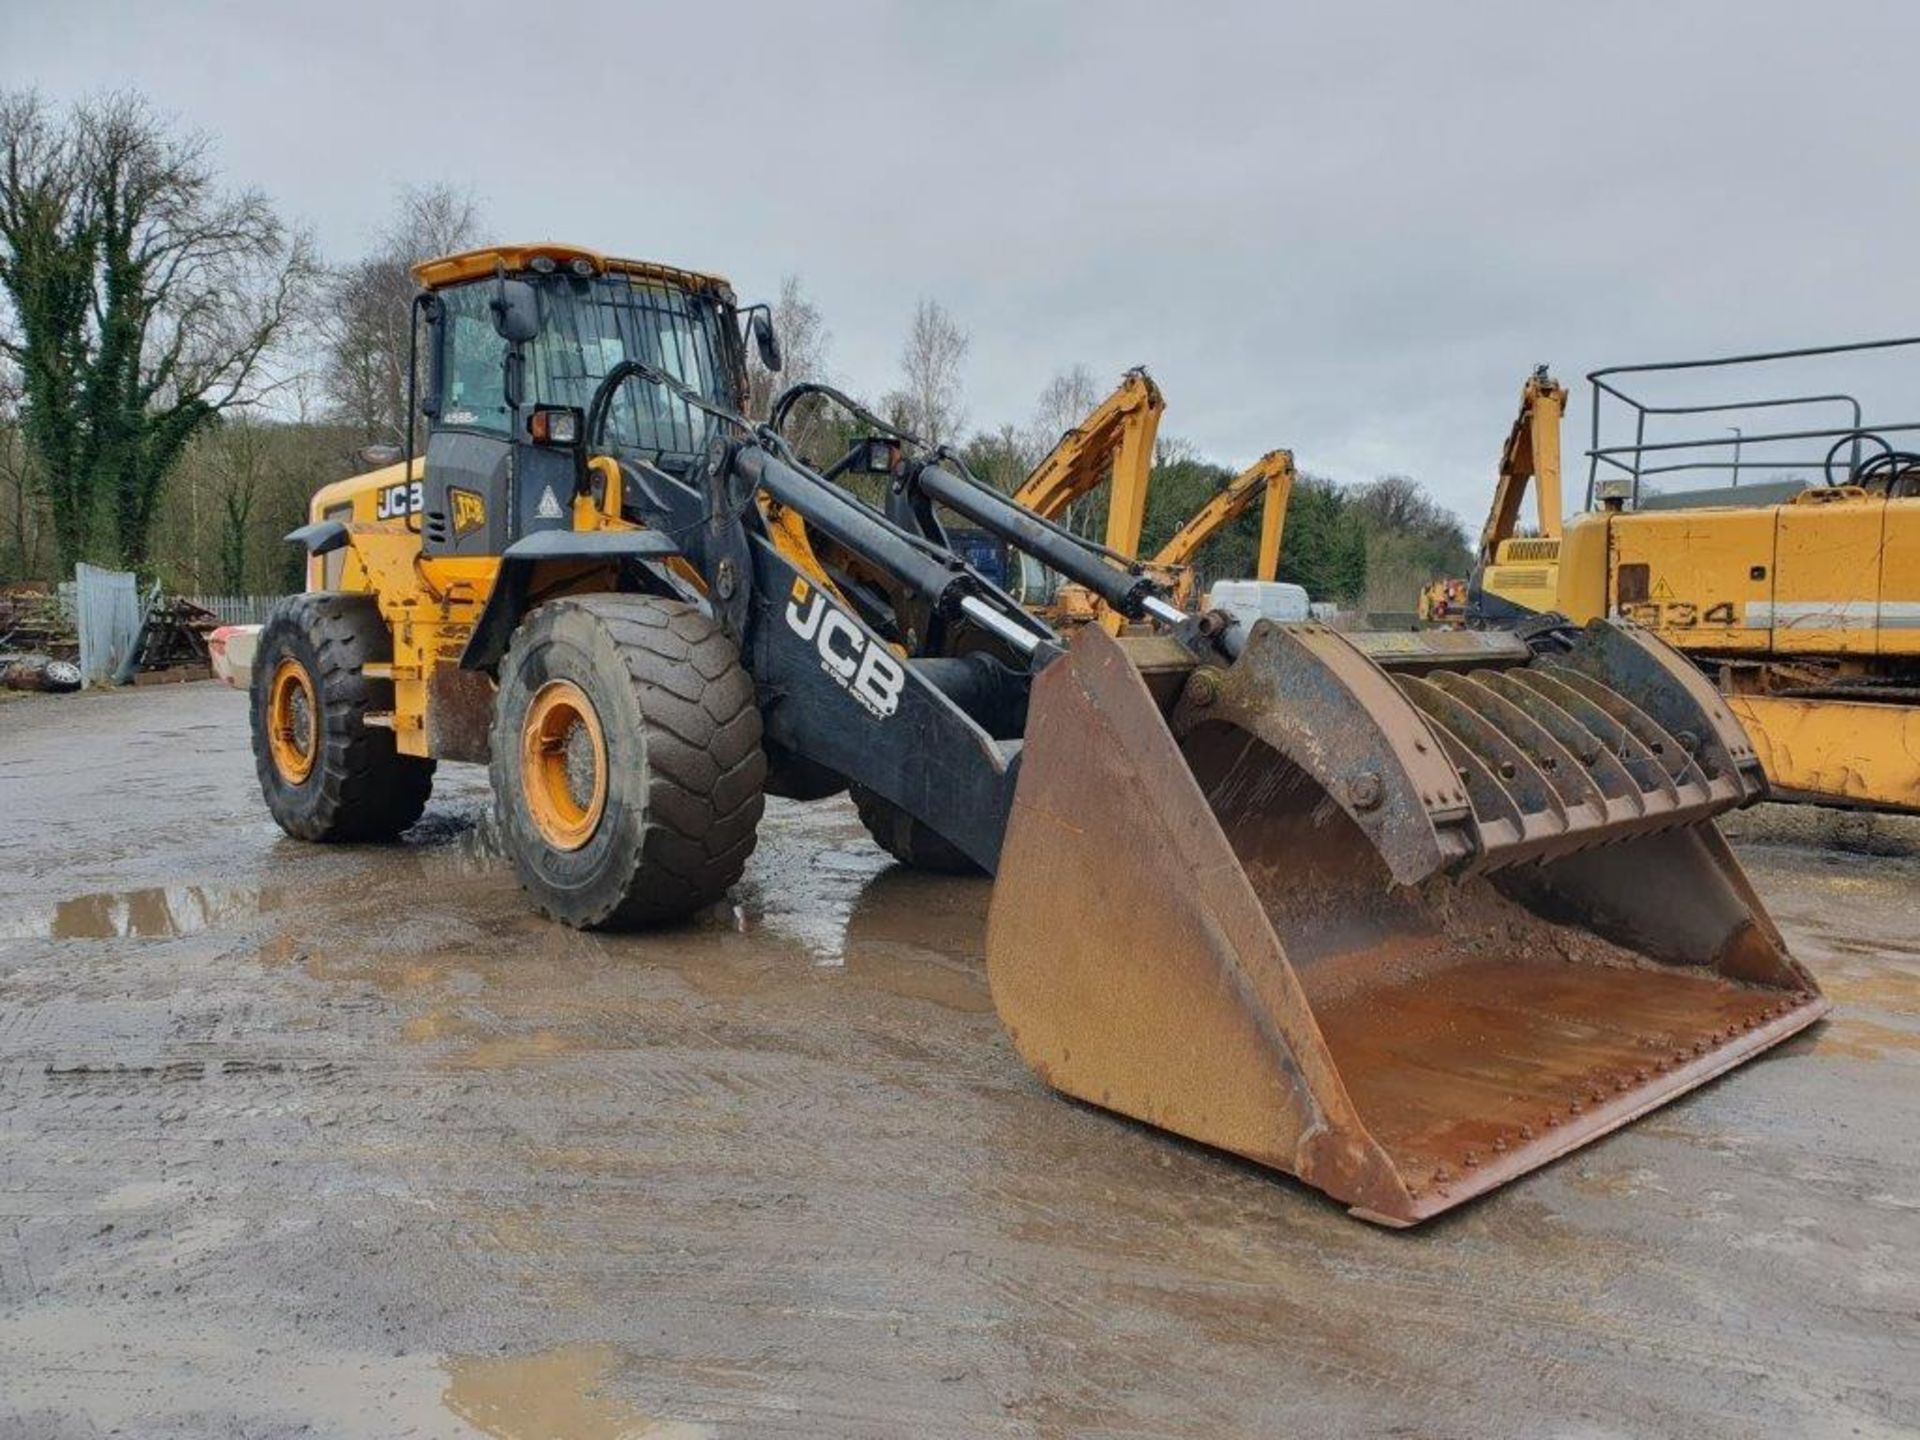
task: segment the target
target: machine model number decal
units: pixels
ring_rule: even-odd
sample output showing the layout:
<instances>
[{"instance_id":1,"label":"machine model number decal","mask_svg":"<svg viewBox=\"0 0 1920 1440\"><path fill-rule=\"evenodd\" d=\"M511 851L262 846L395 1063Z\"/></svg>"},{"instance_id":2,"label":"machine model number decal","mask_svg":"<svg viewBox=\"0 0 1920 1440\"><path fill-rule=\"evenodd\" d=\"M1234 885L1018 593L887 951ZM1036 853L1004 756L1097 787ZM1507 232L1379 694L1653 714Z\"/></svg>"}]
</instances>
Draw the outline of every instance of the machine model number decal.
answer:
<instances>
[{"instance_id":1,"label":"machine model number decal","mask_svg":"<svg viewBox=\"0 0 1920 1440\"><path fill-rule=\"evenodd\" d=\"M420 481L396 483L382 488L377 495L376 506L376 518L382 520L399 518L423 509L423 487Z\"/></svg>"},{"instance_id":2,"label":"machine model number decal","mask_svg":"<svg viewBox=\"0 0 1920 1440\"><path fill-rule=\"evenodd\" d=\"M872 641L851 617L827 601L825 595L803 579L796 577L785 613L787 623L801 639L812 643L820 656L821 668L867 710L882 719L894 714L907 681L902 663L881 645Z\"/></svg>"},{"instance_id":3,"label":"machine model number decal","mask_svg":"<svg viewBox=\"0 0 1920 1440\"><path fill-rule=\"evenodd\" d=\"M453 531L456 537L467 535L481 528L486 524L487 514L483 497L475 491L454 487L448 491L451 503Z\"/></svg>"},{"instance_id":4,"label":"machine model number decal","mask_svg":"<svg viewBox=\"0 0 1920 1440\"><path fill-rule=\"evenodd\" d=\"M1656 629L1727 628L1738 624L1734 602L1720 602L1703 608L1692 602L1656 600L1624 604L1620 608L1621 617L1644 627Z\"/></svg>"}]
</instances>

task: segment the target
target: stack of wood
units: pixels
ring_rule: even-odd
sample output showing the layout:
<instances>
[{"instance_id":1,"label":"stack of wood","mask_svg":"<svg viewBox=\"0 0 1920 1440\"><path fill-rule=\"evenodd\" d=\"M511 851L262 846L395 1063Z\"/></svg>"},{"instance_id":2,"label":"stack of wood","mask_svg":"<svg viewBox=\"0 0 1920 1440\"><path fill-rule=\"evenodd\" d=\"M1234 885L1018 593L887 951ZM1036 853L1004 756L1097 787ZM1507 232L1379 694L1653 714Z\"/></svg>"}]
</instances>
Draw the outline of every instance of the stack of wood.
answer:
<instances>
[{"instance_id":1,"label":"stack of wood","mask_svg":"<svg viewBox=\"0 0 1920 1440\"><path fill-rule=\"evenodd\" d=\"M57 597L41 586L30 584L13 584L0 589L0 655L39 655L58 660L73 661L78 659L78 637L75 625L62 611Z\"/></svg>"},{"instance_id":2,"label":"stack of wood","mask_svg":"<svg viewBox=\"0 0 1920 1440\"><path fill-rule=\"evenodd\" d=\"M216 614L183 598L157 598L148 611L143 631L138 673L132 678L138 684L212 678L208 636L220 623Z\"/></svg>"}]
</instances>

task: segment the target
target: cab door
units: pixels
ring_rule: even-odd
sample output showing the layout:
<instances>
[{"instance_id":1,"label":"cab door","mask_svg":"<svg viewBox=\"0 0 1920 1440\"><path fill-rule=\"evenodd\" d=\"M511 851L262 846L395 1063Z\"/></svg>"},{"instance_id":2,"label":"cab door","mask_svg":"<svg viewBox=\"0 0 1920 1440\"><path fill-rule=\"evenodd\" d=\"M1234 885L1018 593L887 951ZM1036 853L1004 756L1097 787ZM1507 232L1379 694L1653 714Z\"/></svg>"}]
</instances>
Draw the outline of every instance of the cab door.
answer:
<instances>
[{"instance_id":1,"label":"cab door","mask_svg":"<svg viewBox=\"0 0 1920 1440\"><path fill-rule=\"evenodd\" d=\"M511 537L509 501L513 454L512 413L506 394L507 343L496 331L488 304L489 279L442 289L435 342L437 412L431 419L422 492L422 549L428 556L499 555Z\"/></svg>"}]
</instances>

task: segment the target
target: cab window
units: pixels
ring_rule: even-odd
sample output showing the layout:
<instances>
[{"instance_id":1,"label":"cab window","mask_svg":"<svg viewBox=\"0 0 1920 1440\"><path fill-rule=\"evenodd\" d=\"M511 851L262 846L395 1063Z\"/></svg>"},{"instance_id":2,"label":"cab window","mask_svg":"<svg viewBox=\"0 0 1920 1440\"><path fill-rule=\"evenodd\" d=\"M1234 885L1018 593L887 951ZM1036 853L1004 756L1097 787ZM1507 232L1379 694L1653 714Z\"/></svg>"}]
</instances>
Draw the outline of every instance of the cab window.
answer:
<instances>
[{"instance_id":1,"label":"cab window","mask_svg":"<svg viewBox=\"0 0 1920 1440\"><path fill-rule=\"evenodd\" d=\"M527 348L531 394L541 403L587 407L601 380L623 359L634 358L658 367L702 395L731 405L735 401L725 380L726 317L718 301L672 286L625 276L603 276L589 283L564 282L548 288L543 333ZM656 387L635 379L615 390L610 398L605 438L615 449L647 455L657 463L672 457L694 458L702 453L716 424L709 416Z\"/></svg>"},{"instance_id":2,"label":"cab window","mask_svg":"<svg viewBox=\"0 0 1920 1440\"><path fill-rule=\"evenodd\" d=\"M485 281L444 290L440 296L444 307L445 355L440 423L450 427L477 428L505 435L509 431L510 417L505 395L505 359L508 345L496 332L488 302L491 285Z\"/></svg>"}]
</instances>

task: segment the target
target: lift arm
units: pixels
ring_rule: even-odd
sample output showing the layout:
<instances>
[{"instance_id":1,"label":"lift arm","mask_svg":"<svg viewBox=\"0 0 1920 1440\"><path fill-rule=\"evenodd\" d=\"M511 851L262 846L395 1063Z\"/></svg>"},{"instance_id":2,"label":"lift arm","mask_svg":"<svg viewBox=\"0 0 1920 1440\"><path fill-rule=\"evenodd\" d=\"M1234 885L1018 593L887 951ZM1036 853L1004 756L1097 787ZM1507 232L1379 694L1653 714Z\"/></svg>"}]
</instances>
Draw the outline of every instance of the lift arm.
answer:
<instances>
[{"instance_id":1,"label":"lift arm","mask_svg":"<svg viewBox=\"0 0 1920 1440\"><path fill-rule=\"evenodd\" d=\"M1264 582L1276 579L1286 512L1296 475L1292 452L1282 449L1269 452L1239 475L1190 518L1148 562L1154 568L1186 567L1204 544L1247 510L1256 498L1265 496L1256 577Z\"/></svg>"},{"instance_id":2,"label":"lift arm","mask_svg":"<svg viewBox=\"0 0 1920 1440\"><path fill-rule=\"evenodd\" d=\"M1111 488L1105 544L1129 556L1138 552L1157 430L1165 402L1145 368L1134 368L1125 373L1118 387L1075 428L1068 431L1014 493L1013 502L1048 519L1060 519L1071 504L1110 479Z\"/></svg>"},{"instance_id":3,"label":"lift arm","mask_svg":"<svg viewBox=\"0 0 1920 1440\"><path fill-rule=\"evenodd\" d=\"M1530 479L1534 484L1539 535L1557 539L1561 533L1561 486L1560 423L1566 400L1566 389L1549 375L1544 365L1537 368L1524 384L1519 412L1503 448L1494 500L1479 543L1480 564L1493 564L1499 544L1513 536Z\"/></svg>"}]
</instances>

